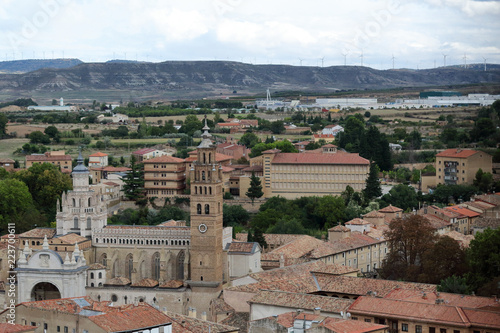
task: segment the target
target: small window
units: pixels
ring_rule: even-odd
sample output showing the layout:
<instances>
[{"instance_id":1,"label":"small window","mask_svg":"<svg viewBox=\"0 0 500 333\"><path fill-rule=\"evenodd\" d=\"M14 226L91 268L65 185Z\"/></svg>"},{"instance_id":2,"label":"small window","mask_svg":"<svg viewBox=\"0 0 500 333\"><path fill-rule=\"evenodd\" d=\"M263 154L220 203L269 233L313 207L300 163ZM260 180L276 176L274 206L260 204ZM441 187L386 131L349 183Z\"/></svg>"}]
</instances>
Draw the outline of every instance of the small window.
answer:
<instances>
[{"instance_id":1,"label":"small window","mask_svg":"<svg viewBox=\"0 0 500 333\"><path fill-rule=\"evenodd\" d=\"M57 332L58 332L62 331L60 330L60 326L57 326Z\"/></svg>"},{"instance_id":2,"label":"small window","mask_svg":"<svg viewBox=\"0 0 500 333\"><path fill-rule=\"evenodd\" d=\"M113 294L111 297L111 300L114 302L116 302L118 299L117 295Z\"/></svg>"},{"instance_id":3,"label":"small window","mask_svg":"<svg viewBox=\"0 0 500 333\"><path fill-rule=\"evenodd\" d=\"M371 323L371 319L366 319L368 318L364 319L365 322Z\"/></svg>"},{"instance_id":4,"label":"small window","mask_svg":"<svg viewBox=\"0 0 500 333\"><path fill-rule=\"evenodd\" d=\"M440 328L440 333L445 333L448 331L446 329L442 328Z\"/></svg>"},{"instance_id":5,"label":"small window","mask_svg":"<svg viewBox=\"0 0 500 333\"><path fill-rule=\"evenodd\" d=\"M408 324L403 323L402 326L402 331L404 332L408 332Z\"/></svg>"},{"instance_id":6,"label":"small window","mask_svg":"<svg viewBox=\"0 0 500 333\"><path fill-rule=\"evenodd\" d=\"M352 320L358 320L358 317L351 317Z\"/></svg>"},{"instance_id":7,"label":"small window","mask_svg":"<svg viewBox=\"0 0 500 333\"><path fill-rule=\"evenodd\" d=\"M415 333L422 333L422 326L420 325L416 325L415 328Z\"/></svg>"},{"instance_id":8,"label":"small window","mask_svg":"<svg viewBox=\"0 0 500 333\"><path fill-rule=\"evenodd\" d=\"M68 333L68 327L66 326L64 326L64 333Z\"/></svg>"},{"instance_id":9,"label":"small window","mask_svg":"<svg viewBox=\"0 0 500 333\"><path fill-rule=\"evenodd\" d=\"M460 330L455 330L452 332L456 333L460 333Z\"/></svg>"}]
</instances>

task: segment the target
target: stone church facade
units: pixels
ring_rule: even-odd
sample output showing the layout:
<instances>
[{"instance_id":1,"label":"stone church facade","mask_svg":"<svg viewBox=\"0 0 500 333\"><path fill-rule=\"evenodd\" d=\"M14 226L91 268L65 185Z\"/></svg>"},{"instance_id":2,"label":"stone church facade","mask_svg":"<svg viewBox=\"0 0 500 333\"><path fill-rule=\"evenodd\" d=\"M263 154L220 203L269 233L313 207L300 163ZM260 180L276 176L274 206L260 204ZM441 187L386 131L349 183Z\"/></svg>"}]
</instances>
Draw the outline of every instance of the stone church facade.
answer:
<instances>
[{"instance_id":1,"label":"stone church facade","mask_svg":"<svg viewBox=\"0 0 500 333\"><path fill-rule=\"evenodd\" d=\"M83 159L80 154L77 165L73 171L73 190L63 194L60 204L58 203L56 237L73 233L92 239L92 246L81 253L79 262L90 266L89 277L82 278L76 270L66 277L75 281L70 287L81 296L87 295L98 301L112 301L115 305L127 304L143 301L151 304L160 309L186 314L189 308L196 308L199 314L206 312L210 320L209 310L211 300L217 297L222 289L223 282L228 278L227 255L223 250L226 243L231 241L231 233L223 232L222 213L222 167L215 161L216 147L212 142L205 122L202 142L198 147L198 161L193 164L191 172L195 175L191 185L191 226L187 226L181 221L169 221L156 226L141 226L107 225L107 209L99 191L94 191L89 183L89 171L83 164ZM47 283L54 277L47 273L47 269L32 267L30 274ZM21 301L33 300L33 287L20 278L18 288L29 290ZM66 264L65 260L59 258L53 250L52 258ZM38 291L49 298L56 294L43 291ZM34 252L30 256L39 258L41 254ZM96 274L101 274L98 284ZM61 295L61 285L56 285ZM25 264L18 260L19 267ZM53 273L61 272L58 267Z\"/></svg>"}]
</instances>

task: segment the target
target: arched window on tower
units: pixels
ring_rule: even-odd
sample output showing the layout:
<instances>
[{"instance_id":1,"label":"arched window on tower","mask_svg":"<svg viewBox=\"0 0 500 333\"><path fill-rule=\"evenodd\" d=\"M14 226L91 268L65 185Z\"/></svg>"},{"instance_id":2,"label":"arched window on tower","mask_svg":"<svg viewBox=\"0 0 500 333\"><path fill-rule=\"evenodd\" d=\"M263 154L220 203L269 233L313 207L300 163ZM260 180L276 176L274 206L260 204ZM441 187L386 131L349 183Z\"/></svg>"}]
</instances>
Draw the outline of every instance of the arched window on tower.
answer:
<instances>
[{"instance_id":1,"label":"arched window on tower","mask_svg":"<svg viewBox=\"0 0 500 333\"><path fill-rule=\"evenodd\" d=\"M209 153L208 158L208 162L211 163L211 153Z\"/></svg>"},{"instance_id":2,"label":"arched window on tower","mask_svg":"<svg viewBox=\"0 0 500 333\"><path fill-rule=\"evenodd\" d=\"M209 194L212 195L212 189L213 188L209 187Z\"/></svg>"},{"instance_id":3,"label":"arched window on tower","mask_svg":"<svg viewBox=\"0 0 500 333\"><path fill-rule=\"evenodd\" d=\"M78 217L74 217L74 227L72 228L77 229L79 228Z\"/></svg>"},{"instance_id":4,"label":"arched window on tower","mask_svg":"<svg viewBox=\"0 0 500 333\"><path fill-rule=\"evenodd\" d=\"M203 153L203 164L206 164L206 155L207 154Z\"/></svg>"},{"instance_id":5,"label":"arched window on tower","mask_svg":"<svg viewBox=\"0 0 500 333\"><path fill-rule=\"evenodd\" d=\"M87 229L91 229L92 221L91 222L91 217L89 217L91 216L87 217Z\"/></svg>"},{"instance_id":6,"label":"arched window on tower","mask_svg":"<svg viewBox=\"0 0 500 333\"><path fill-rule=\"evenodd\" d=\"M205 171L202 171L202 181L205 181Z\"/></svg>"},{"instance_id":7,"label":"arched window on tower","mask_svg":"<svg viewBox=\"0 0 500 333\"><path fill-rule=\"evenodd\" d=\"M72 199L73 205L73 207L76 207L76 202L75 198Z\"/></svg>"},{"instance_id":8,"label":"arched window on tower","mask_svg":"<svg viewBox=\"0 0 500 333\"><path fill-rule=\"evenodd\" d=\"M209 204L205 204L205 214L210 214L210 208Z\"/></svg>"},{"instance_id":9,"label":"arched window on tower","mask_svg":"<svg viewBox=\"0 0 500 333\"><path fill-rule=\"evenodd\" d=\"M202 208L201 204L197 204L197 214L202 214Z\"/></svg>"},{"instance_id":10,"label":"arched window on tower","mask_svg":"<svg viewBox=\"0 0 500 333\"><path fill-rule=\"evenodd\" d=\"M88 201L88 207L91 207L91 199L89 196Z\"/></svg>"},{"instance_id":11,"label":"arched window on tower","mask_svg":"<svg viewBox=\"0 0 500 333\"><path fill-rule=\"evenodd\" d=\"M195 194L199 194L197 192L197 186L194 186L195 192Z\"/></svg>"}]
</instances>

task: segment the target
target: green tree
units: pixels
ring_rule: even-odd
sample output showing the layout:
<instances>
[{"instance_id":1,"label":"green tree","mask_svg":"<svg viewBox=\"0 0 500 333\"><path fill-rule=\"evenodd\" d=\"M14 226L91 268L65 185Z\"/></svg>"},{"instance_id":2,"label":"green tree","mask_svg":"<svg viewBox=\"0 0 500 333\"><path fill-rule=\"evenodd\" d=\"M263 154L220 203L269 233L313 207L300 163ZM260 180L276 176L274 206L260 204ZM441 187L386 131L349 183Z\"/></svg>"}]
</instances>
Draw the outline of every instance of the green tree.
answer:
<instances>
[{"instance_id":1,"label":"green tree","mask_svg":"<svg viewBox=\"0 0 500 333\"><path fill-rule=\"evenodd\" d=\"M223 222L224 226L242 226L246 225L250 218L249 212L242 207L243 206L237 205L229 205L223 204Z\"/></svg>"},{"instance_id":2,"label":"green tree","mask_svg":"<svg viewBox=\"0 0 500 333\"><path fill-rule=\"evenodd\" d=\"M384 207L390 204L394 206L398 207L406 211L418 207L417 193L415 191L413 187L404 184L400 184L395 186L386 194L382 196L381 201Z\"/></svg>"},{"instance_id":3,"label":"green tree","mask_svg":"<svg viewBox=\"0 0 500 333\"><path fill-rule=\"evenodd\" d=\"M135 201L138 205L143 206L147 204L147 200L145 198L144 183L144 179L142 167L142 164L137 164L135 156L131 154L130 164L131 171L129 171L123 179L124 183L122 191L123 191L126 198L130 200Z\"/></svg>"},{"instance_id":4,"label":"green tree","mask_svg":"<svg viewBox=\"0 0 500 333\"><path fill-rule=\"evenodd\" d=\"M318 204L315 210L315 215L322 219L322 228L327 229L339 224L344 219L345 207L345 203L342 197L338 196L333 196L327 195L319 198Z\"/></svg>"},{"instance_id":5,"label":"green tree","mask_svg":"<svg viewBox=\"0 0 500 333\"><path fill-rule=\"evenodd\" d=\"M252 205L254 204L254 200L263 196L262 186L259 177L255 176L255 174L252 170L252 174L250 180L250 185L247 192L244 194L252 200Z\"/></svg>"},{"instance_id":6,"label":"green tree","mask_svg":"<svg viewBox=\"0 0 500 333\"><path fill-rule=\"evenodd\" d=\"M363 189L363 193L367 201L369 201L382 195L382 192L380 184L379 176L379 172L380 172L378 167L375 163L371 162L370 164L370 168L368 177L366 180L366 186L364 190Z\"/></svg>"},{"instance_id":7,"label":"green tree","mask_svg":"<svg viewBox=\"0 0 500 333\"><path fill-rule=\"evenodd\" d=\"M54 126L52 125L45 128L44 133L50 137L51 138L55 138L56 136L56 135L60 134L59 130Z\"/></svg>"},{"instance_id":8,"label":"green tree","mask_svg":"<svg viewBox=\"0 0 500 333\"><path fill-rule=\"evenodd\" d=\"M500 276L500 228L495 229L488 229L475 235L475 239L471 241L470 246L467 251L467 261L470 268L470 274L469 278L470 284L474 286L475 289L486 284L495 278Z\"/></svg>"},{"instance_id":9,"label":"green tree","mask_svg":"<svg viewBox=\"0 0 500 333\"><path fill-rule=\"evenodd\" d=\"M422 139L420 132L415 129L410 133L406 139L406 140L409 144L411 148L416 150L420 149L421 145Z\"/></svg>"},{"instance_id":10,"label":"green tree","mask_svg":"<svg viewBox=\"0 0 500 333\"><path fill-rule=\"evenodd\" d=\"M283 218L278 220L276 224L270 227L267 231L268 233L275 234L307 234L307 231L302 224L300 220L293 218L291 219L287 219Z\"/></svg>"},{"instance_id":11,"label":"green tree","mask_svg":"<svg viewBox=\"0 0 500 333\"><path fill-rule=\"evenodd\" d=\"M8 119L6 115L2 113L0 113L0 139L6 137L7 135L6 129L7 127Z\"/></svg>"},{"instance_id":12,"label":"green tree","mask_svg":"<svg viewBox=\"0 0 500 333\"><path fill-rule=\"evenodd\" d=\"M259 137L254 133L252 132L246 132L241 138L238 143L241 145L243 145L250 149L252 149L255 145L259 143L260 141Z\"/></svg>"},{"instance_id":13,"label":"green tree","mask_svg":"<svg viewBox=\"0 0 500 333\"><path fill-rule=\"evenodd\" d=\"M428 249L432 247L436 239L435 230L432 226L427 218L419 215L410 215L403 218L397 218L391 221L389 225L389 229L384 233L384 237L387 239L389 252L383 262L381 269L381 277L396 280L401 279L407 281L417 281L419 276L422 272L422 262L424 254Z\"/></svg>"},{"instance_id":14,"label":"green tree","mask_svg":"<svg viewBox=\"0 0 500 333\"><path fill-rule=\"evenodd\" d=\"M193 136L194 132L198 130L202 130L203 126L203 122L199 120L196 115L192 115L187 115L183 124L179 131L179 132L184 133L185 133L189 136Z\"/></svg>"},{"instance_id":15,"label":"green tree","mask_svg":"<svg viewBox=\"0 0 500 333\"><path fill-rule=\"evenodd\" d=\"M270 130L275 134L280 134L285 132L285 127L283 121L276 121L271 123Z\"/></svg>"},{"instance_id":16,"label":"green tree","mask_svg":"<svg viewBox=\"0 0 500 333\"><path fill-rule=\"evenodd\" d=\"M31 133L30 133L28 137L29 137L31 143L36 144L40 143L45 144L49 144L50 142L50 137L47 135L46 135L40 131L35 131Z\"/></svg>"},{"instance_id":17,"label":"green tree","mask_svg":"<svg viewBox=\"0 0 500 333\"><path fill-rule=\"evenodd\" d=\"M2 234L6 234L8 224L11 223L15 225L16 233L21 233L30 229L33 224L42 222L44 220L34 206L32 197L26 184L19 180L15 179L4 179L0 181L0 231Z\"/></svg>"},{"instance_id":18,"label":"green tree","mask_svg":"<svg viewBox=\"0 0 500 333\"><path fill-rule=\"evenodd\" d=\"M35 208L45 216L48 222L54 221L56 213L56 202L61 197L62 193L72 189L72 182L70 176L61 172L58 166L47 163L35 164L28 169L19 171L14 174L14 177L24 182L27 186L32 196Z\"/></svg>"},{"instance_id":19,"label":"green tree","mask_svg":"<svg viewBox=\"0 0 500 333\"><path fill-rule=\"evenodd\" d=\"M471 293L470 287L467 283L467 278L463 277L452 275L440 281L440 284L436 287L439 292L455 293L458 294L462 294L462 295Z\"/></svg>"},{"instance_id":20,"label":"green tree","mask_svg":"<svg viewBox=\"0 0 500 333\"><path fill-rule=\"evenodd\" d=\"M477 187L481 192L485 192L486 193L490 191L493 185L493 176L491 173L487 172L485 173L480 167L477 172L473 181L473 185Z\"/></svg>"}]
</instances>

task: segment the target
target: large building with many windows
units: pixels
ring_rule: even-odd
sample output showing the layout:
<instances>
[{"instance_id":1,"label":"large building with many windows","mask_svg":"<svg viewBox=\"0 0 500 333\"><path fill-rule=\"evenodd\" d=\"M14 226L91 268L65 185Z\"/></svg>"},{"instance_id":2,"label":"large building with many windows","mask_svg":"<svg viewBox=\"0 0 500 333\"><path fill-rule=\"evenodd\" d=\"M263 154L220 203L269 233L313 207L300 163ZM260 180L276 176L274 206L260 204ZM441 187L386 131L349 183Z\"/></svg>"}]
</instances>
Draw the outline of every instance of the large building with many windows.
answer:
<instances>
[{"instance_id":1,"label":"large building with many windows","mask_svg":"<svg viewBox=\"0 0 500 333\"><path fill-rule=\"evenodd\" d=\"M159 198L170 197L180 194L183 194L186 187L186 174L185 176L186 166L185 161L186 160L166 155L157 157L143 161L144 165L144 178L145 182L144 187L147 193L147 198L155 197Z\"/></svg>"},{"instance_id":2,"label":"large building with many windows","mask_svg":"<svg viewBox=\"0 0 500 333\"><path fill-rule=\"evenodd\" d=\"M282 153L277 149L268 150L263 152L263 184L264 197L281 196L291 200L302 196L340 195L349 184L357 193L364 189L369 171L369 161L356 154L339 151L335 145L328 144L322 147L321 152L307 153Z\"/></svg>"},{"instance_id":3,"label":"large building with many windows","mask_svg":"<svg viewBox=\"0 0 500 333\"><path fill-rule=\"evenodd\" d=\"M492 156L484 152L476 150L458 149L448 149L442 152L441 152L436 155L436 184L456 185L467 184L472 184L478 170L480 169L484 172L492 172Z\"/></svg>"}]
</instances>

